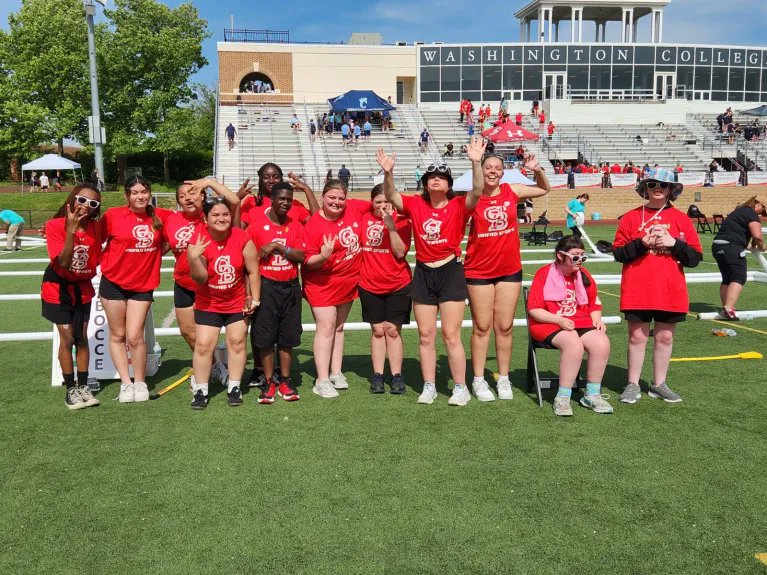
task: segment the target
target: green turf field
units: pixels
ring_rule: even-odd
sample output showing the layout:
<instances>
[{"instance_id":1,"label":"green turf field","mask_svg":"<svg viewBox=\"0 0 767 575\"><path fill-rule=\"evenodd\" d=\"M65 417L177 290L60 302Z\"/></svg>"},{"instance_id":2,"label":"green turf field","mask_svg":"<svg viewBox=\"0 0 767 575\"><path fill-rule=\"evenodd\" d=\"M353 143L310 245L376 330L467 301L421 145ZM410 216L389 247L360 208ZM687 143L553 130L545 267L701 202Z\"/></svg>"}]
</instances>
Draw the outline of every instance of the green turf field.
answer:
<instances>
[{"instance_id":1,"label":"green turf field","mask_svg":"<svg viewBox=\"0 0 767 575\"><path fill-rule=\"evenodd\" d=\"M104 385L100 407L70 413L63 404L64 390L50 387L51 342L1 343L0 377L3 449L0 453L0 573L102 573L507 574L511 573L700 574L767 574L755 555L767 552L765 360L672 364L668 383L685 398L674 406L644 397L635 407L616 401L625 381L626 326L607 326L613 349L604 384L616 414L602 417L574 405L574 418L555 419L549 401L542 410L525 391L526 331L516 328L512 372L515 400L448 408L448 370L444 356L439 357L439 400L432 407L415 404L421 385L415 331L405 331L407 391L404 396L372 396L367 392L370 369L367 332L347 333L345 369L352 386L336 400L321 400L311 392L314 372L309 333L297 355L293 379L300 383L300 402L260 406L249 393L244 406L232 410L220 388L202 413L189 410L190 396L184 385L154 403L118 405L116 381ZM704 356L756 351L767 354L767 319L736 324L737 338L714 338L709 331L718 324L691 319L678 329L674 356ZM39 314L39 302L0 302L0 332L50 330ZM180 338L161 338L164 363L149 385L158 389L176 379L190 364L190 354ZM693 312L719 308L717 283L690 285ZM767 286L749 282L738 307L743 310L767 308ZM38 292L40 277L4 277L0 294ZM605 315L618 315L618 286L601 287ZM171 313L171 298L156 301L153 315L158 326ZM696 271L714 271L710 235L703 238L705 260ZM591 273L618 273L619 265L587 263ZM592 227L591 239L612 239L612 227ZM556 353L540 352L544 370L556 369ZM36 249L0 258L41 257L44 251ZM42 265L0 265L0 270L42 269ZM357 303L349 321L361 321ZM525 267L528 280L538 266ZM169 274L159 289L170 289Z\"/></svg>"}]
</instances>

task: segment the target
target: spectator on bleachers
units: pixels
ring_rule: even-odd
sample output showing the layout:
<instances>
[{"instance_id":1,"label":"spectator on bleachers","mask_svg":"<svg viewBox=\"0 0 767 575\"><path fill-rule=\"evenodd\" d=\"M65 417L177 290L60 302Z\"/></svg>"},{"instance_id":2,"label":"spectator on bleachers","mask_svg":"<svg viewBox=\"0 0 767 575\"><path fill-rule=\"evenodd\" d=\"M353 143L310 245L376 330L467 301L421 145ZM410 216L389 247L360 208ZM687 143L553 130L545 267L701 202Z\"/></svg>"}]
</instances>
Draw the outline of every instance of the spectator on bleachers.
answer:
<instances>
[{"instance_id":1,"label":"spectator on bleachers","mask_svg":"<svg viewBox=\"0 0 767 575\"><path fill-rule=\"evenodd\" d=\"M314 142L316 138L317 127L316 126L314 119L310 119L310 141Z\"/></svg>"},{"instance_id":2,"label":"spectator on bleachers","mask_svg":"<svg viewBox=\"0 0 767 575\"><path fill-rule=\"evenodd\" d=\"M343 163L341 167L338 172L338 178L342 183L348 192L349 186L349 182L351 178L351 173L346 167Z\"/></svg>"},{"instance_id":3,"label":"spectator on bleachers","mask_svg":"<svg viewBox=\"0 0 767 575\"><path fill-rule=\"evenodd\" d=\"M722 121L723 127L722 132L726 132L729 125L733 123L733 112L731 107L728 107L722 117Z\"/></svg>"},{"instance_id":4,"label":"spectator on bleachers","mask_svg":"<svg viewBox=\"0 0 767 575\"><path fill-rule=\"evenodd\" d=\"M538 117L539 109L539 102L537 99L533 101L531 111L531 115L535 117Z\"/></svg>"},{"instance_id":5,"label":"spectator on bleachers","mask_svg":"<svg viewBox=\"0 0 767 575\"><path fill-rule=\"evenodd\" d=\"M486 118L485 115L484 107L481 103L480 105L478 114L478 118L480 125L484 124Z\"/></svg>"},{"instance_id":6,"label":"spectator on bleachers","mask_svg":"<svg viewBox=\"0 0 767 575\"><path fill-rule=\"evenodd\" d=\"M651 172L651 169L648 163L647 163L643 166L642 171L642 177L647 177L647 174Z\"/></svg>"},{"instance_id":7,"label":"spectator on bleachers","mask_svg":"<svg viewBox=\"0 0 767 575\"><path fill-rule=\"evenodd\" d=\"M301 124L296 114L294 113L291 119L290 124L290 125L294 132L298 132L302 131L301 126Z\"/></svg>"},{"instance_id":8,"label":"spectator on bleachers","mask_svg":"<svg viewBox=\"0 0 767 575\"><path fill-rule=\"evenodd\" d=\"M475 125L474 121L473 116L470 112L469 114L466 121L467 129L468 136L471 138L474 134L475 130Z\"/></svg>"},{"instance_id":9,"label":"spectator on bleachers","mask_svg":"<svg viewBox=\"0 0 767 575\"><path fill-rule=\"evenodd\" d=\"M488 119L491 117L491 108L489 104L488 103L485 107L485 118Z\"/></svg>"},{"instance_id":10,"label":"spectator on bleachers","mask_svg":"<svg viewBox=\"0 0 767 575\"><path fill-rule=\"evenodd\" d=\"M718 132L721 133L723 132L723 125L724 113L720 113L716 118L716 120L718 127Z\"/></svg>"},{"instance_id":11,"label":"spectator on bleachers","mask_svg":"<svg viewBox=\"0 0 767 575\"><path fill-rule=\"evenodd\" d=\"M518 161L520 161L524 158L526 151L524 147L520 144L516 150L515 151Z\"/></svg>"},{"instance_id":12,"label":"spectator on bleachers","mask_svg":"<svg viewBox=\"0 0 767 575\"><path fill-rule=\"evenodd\" d=\"M615 162L612 166L610 170L611 173L618 174L622 173L622 169L619 163Z\"/></svg>"},{"instance_id":13,"label":"spectator on bleachers","mask_svg":"<svg viewBox=\"0 0 767 575\"><path fill-rule=\"evenodd\" d=\"M489 154L495 154L496 149L495 144L496 143L492 142L489 138L487 139L486 140L487 144L486 145L486 153Z\"/></svg>"},{"instance_id":14,"label":"spectator on bleachers","mask_svg":"<svg viewBox=\"0 0 767 575\"><path fill-rule=\"evenodd\" d=\"M350 129L349 124L343 123L341 126L342 142L342 146L345 147L350 143L351 139Z\"/></svg>"},{"instance_id":15,"label":"spectator on bleachers","mask_svg":"<svg viewBox=\"0 0 767 575\"><path fill-rule=\"evenodd\" d=\"M547 128L548 138L548 140L552 140L553 136L554 132L555 134L556 127L553 121L549 121Z\"/></svg>"},{"instance_id":16,"label":"spectator on bleachers","mask_svg":"<svg viewBox=\"0 0 767 575\"><path fill-rule=\"evenodd\" d=\"M516 116L515 117L515 121L516 125L521 126L522 124L523 115L521 112L517 112Z\"/></svg>"},{"instance_id":17,"label":"spectator on bleachers","mask_svg":"<svg viewBox=\"0 0 767 575\"><path fill-rule=\"evenodd\" d=\"M420 191L421 189L421 179L423 175L422 167L419 163L419 165L417 165L415 171L416 187L416 191Z\"/></svg>"},{"instance_id":18,"label":"spectator on bleachers","mask_svg":"<svg viewBox=\"0 0 767 575\"><path fill-rule=\"evenodd\" d=\"M463 123L465 118L468 113L470 109L470 103L468 99L465 98L461 100L459 107L460 117L460 123Z\"/></svg>"},{"instance_id":19,"label":"spectator on bleachers","mask_svg":"<svg viewBox=\"0 0 767 575\"><path fill-rule=\"evenodd\" d=\"M679 162L678 161L674 170L676 173L680 173L684 172L684 165Z\"/></svg>"},{"instance_id":20,"label":"spectator on bleachers","mask_svg":"<svg viewBox=\"0 0 767 575\"><path fill-rule=\"evenodd\" d=\"M366 120L363 127L364 131L364 139L368 141L371 139L372 125L368 119L366 119Z\"/></svg>"},{"instance_id":21,"label":"spectator on bleachers","mask_svg":"<svg viewBox=\"0 0 767 575\"><path fill-rule=\"evenodd\" d=\"M427 129L426 130L425 126L420 135L419 140L419 149L421 153L424 153L428 148L430 135Z\"/></svg>"},{"instance_id":22,"label":"spectator on bleachers","mask_svg":"<svg viewBox=\"0 0 767 575\"><path fill-rule=\"evenodd\" d=\"M453 157L454 153L454 146L452 142L448 142L444 147L442 153L443 157Z\"/></svg>"},{"instance_id":23,"label":"spectator on bleachers","mask_svg":"<svg viewBox=\"0 0 767 575\"><path fill-rule=\"evenodd\" d=\"M539 116L539 129L542 134L545 130L546 118L545 110L541 110Z\"/></svg>"},{"instance_id":24,"label":"spectator on bleachers","mask_svg":"<svg viewBox=\"0 0 767 575\"><path fill-rule=\"evenodd\" d=\"M635 140L640 146L644 144L644 142L642 136L638 134L635 138Z\"/></svg>"},{"instance_id":25,"label":"spectator on bleachers","mask_svg":"<svg viewBox=\"0 0 767 575\"><path fill-rule=\"evenodd\" d=\"M560 175L564 173L564 167L558 160L554 166L554 173L558 175Z\"/></svg>"},{"instance_id":26,"label":"spectator on bleachers","mask_svg":"<svg viewBox=\"0 0 767 575\"><path fill-rule=\"evenodd\" d=\"M502 97L502 98L499 105L499 118L505 116L503 115L508 115L508 100L504 97Z\"/></svg>"},{"instance_id":27,"label":"spectator on bleachers","mask_svg":"<svg viewBox=\"0 0 767 575\"><path fill-rule=\"evenodd\" d=\"M236 130L232 123L228 123L230 124L225 128L225 132L228 140L228 147L230 151L234 147L235 143Z\"/></svg>"},{"instance_id":28,"label":"spectator on bleachers","mask_svg":"<svg viewBox=\"0 0 767 575\"><path fill-rule=\"evenodd\" d=\"M326 183L330 180L333 179L333 174L332 169L328 169L325 179L324 183Z\"/></svg>"},{"instance_id":29,"label":"spectator on bleachers","mask_svg":"<svg viewBox=\"0 0 767 575\"><path fill-rule=\"evenodd\" d=\"M467 146L464 144L463 144L460 149L460 155L463 157L465 157L467 153Z\"/></svg>"},{"instance_id":30,"label":"spectator on bleachers","mask_svg":"<svg viewBox=\"0 0 767 575\"><path fill-rule=\"evenodd\" d=\"M362 131L359 125L352 122L353 128L354 140L355 146L359 147L359 142Z\"/></svg>"}]
</instances>

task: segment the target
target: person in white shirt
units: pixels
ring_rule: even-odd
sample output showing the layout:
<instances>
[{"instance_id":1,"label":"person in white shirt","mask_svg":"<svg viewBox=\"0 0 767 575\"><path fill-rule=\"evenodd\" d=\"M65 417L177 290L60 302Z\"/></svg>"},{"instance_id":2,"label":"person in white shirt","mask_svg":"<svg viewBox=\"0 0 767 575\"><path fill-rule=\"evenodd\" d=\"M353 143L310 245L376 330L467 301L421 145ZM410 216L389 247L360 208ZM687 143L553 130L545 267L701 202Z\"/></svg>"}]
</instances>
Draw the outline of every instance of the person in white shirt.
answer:
<instances>
[{"instance_id":1,"label":"person in white shirt","mask_svg":"<svg viewBox=\"0 0 767 575\"><path fill-rule=\"evenodd\" d=\"M47 175L43 172L40 177L40 183L41 191L45 192L48 191L49 185L49 179Z\"/></svg>"}]
</instances>

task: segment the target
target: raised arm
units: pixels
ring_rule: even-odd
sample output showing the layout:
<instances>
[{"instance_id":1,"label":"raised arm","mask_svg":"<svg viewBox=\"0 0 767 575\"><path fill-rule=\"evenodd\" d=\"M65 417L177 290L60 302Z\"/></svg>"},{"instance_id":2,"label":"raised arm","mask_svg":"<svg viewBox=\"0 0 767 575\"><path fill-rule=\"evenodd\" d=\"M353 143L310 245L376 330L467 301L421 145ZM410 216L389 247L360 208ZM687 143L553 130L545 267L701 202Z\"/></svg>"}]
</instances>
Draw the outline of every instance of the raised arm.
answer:
<instances>
[{"instance_id":1,"label":"raised arm","mask_svg":"<svg viewBox=\"0 0 767 575\"><path fill-rule=\"evenodd\" d=\"M310 186L300 179L300 177L292 172L289 172L288 176L289 182L293 187L295 189L303 192L306 198L309 210L312 215L318 211L319 211L320 207L319 203L313 191Z\"/></svg>"},{"instance_id":2,"label":"raised arm","mask_svg":"<svg viewBox=\"0 0 767 575\"><path fill-rule=\"evenodd\" d=\"M471 211L477 204L482 194L484 187L484 175L482 170L481 161L486 149L486 141L481 136L473 136L467 149L467 154L472 166L472 189L466 198L466 210Z\"/></svg>"},{"instance_id":3,"label":"raised arm","mask_svg":"<svg viewBox=\"0 0 767 575\"><path fill-rule=\"evenodd\" d=\"M408 248L405 244L398 232L396 224L392 216L391 208L384 208L385 212L383 219L384 224L388 231L390 240L392 254L394 255L396 259L401 260L407 255Z\"/></svg>"},{"instance_id":4,"label":"raised arm","mask_svg":"<svg viewBox=\"0 0 767 575\"><path fill-rule=\"evenodd\" d=\"M376 153L376 158L377 162L384 172L384 180L383 184L386 200L398 211L402 211L403 207L402 197L400 193L396 192L394 184L393 173L394 166L396 162L396 155L394 152L390 157L385 153L383 149L378 149Z\"/></svg>"},{"instance_id":5,"label":"raised arm","mask_svg":"<svg viewBox=\"0 0 767 575\"><path fill-rule=\"evenodd\" d=\"M520 199L533 198L544 196L550 192L550 184L544 171L534 154L528 154L524 156L523 163L524 168L532 170L534 174L537 186L515 186L514 189Z\"/></svg>"},{"instance_id":6,"label":"raised arm","mask_svg":"<svg viewBox=\"0 0 767 575\"><path fill-rule=\"evenodd\" d=\"M209 177L191 181L185 181L184 184L189 184L192 188L204 193L206 188L210 188L218 197L223 197L232 214L232 227L240 227L240 199L238 195L231 191L228 187L223 184L218 182L215 178Z\"/></svg>"},{"instance_id":7,"label":"raised arm","mask_svg":"<svg viewBox=\"0 0 767 575\"><path fill-rule=\"evenodd\" d=\"M207 265L202 255L210 242L204 241L202 237L198 235L195 243L187 245L187 255L190 266L191 278L199 285L204 285L208 279Z\"/></svg>"}]
</instances>

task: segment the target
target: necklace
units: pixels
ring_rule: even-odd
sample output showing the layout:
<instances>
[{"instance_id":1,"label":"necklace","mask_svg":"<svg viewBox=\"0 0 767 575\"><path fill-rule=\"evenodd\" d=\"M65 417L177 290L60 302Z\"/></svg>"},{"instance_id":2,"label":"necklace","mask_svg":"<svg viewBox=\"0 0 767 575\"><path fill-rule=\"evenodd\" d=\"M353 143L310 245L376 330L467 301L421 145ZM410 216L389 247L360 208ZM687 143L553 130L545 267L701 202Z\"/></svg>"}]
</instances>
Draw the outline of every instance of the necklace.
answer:
<instances>
[{"instance_id":1,"label":"necklace","mask_svg":"<svg viewBox=\"0 0 767 575\"><path fill-rule=\"evenodd\" d=\"M646 220L645 219L645 205L642 206L642 221L641 225L638 229L639 232L643 232L646 226L659 217L661 213L668 205L668 203L664 203L663 207L660 208L653 216Z\"/></svg>"}]
</instances>

